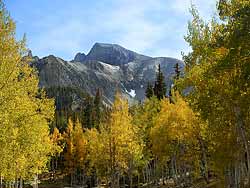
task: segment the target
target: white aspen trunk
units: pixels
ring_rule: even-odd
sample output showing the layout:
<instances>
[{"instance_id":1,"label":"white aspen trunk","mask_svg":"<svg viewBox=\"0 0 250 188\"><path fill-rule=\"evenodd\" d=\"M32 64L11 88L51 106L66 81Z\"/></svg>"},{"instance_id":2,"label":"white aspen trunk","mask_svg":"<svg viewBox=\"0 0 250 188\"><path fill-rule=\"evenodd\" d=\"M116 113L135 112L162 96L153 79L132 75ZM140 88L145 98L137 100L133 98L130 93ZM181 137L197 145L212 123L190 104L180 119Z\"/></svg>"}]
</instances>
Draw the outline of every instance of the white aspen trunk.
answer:
<instances>
[{"instance_id":1,"label":"white aspen trunk","mask_svg":"<svg viewBox=\"0 0 250 188\"><path fill-rule=\"evenodd\" d=\"M3 188L3 176L1 174L0 179L0 188Z\"/></svg>"},{"instance_id":2,"label":"white aspen trunk","mask_svg":"<svg viewBox=\"0 0 250 188\"><path fill-rule=\"evenodd\" d=\"M117 176L117 187L120 187L120 173L118 173Z\"/></svg>"},{"instance_id":3,"label":"white aspen trunk","mask_svg":"<svg viewBox=\"0 0 250 188\"><path fill-rule=\"evenodd\" d=\"M58 160L56 156L55 163L55 170L57 170L58 164Z\"/></svg>"},{"instance_id":4,"label":"white aspen trunk","mask_svg":"<svg viewBox=\"0 0 250 188\"><path fill-rule=\"evenodd\" d=\"M126 187L125 184L126 184L125 179L125 174L123 177L123 184L124 188Z\"/></svg>"},{"instance_id":5,"label":"white aspen trunk","mask_svg":"<svg viewBox=\"0 0 250 188\"><path fill-rule=\"evenodd\" d=\"M133 184L133 163L132 159L130 159L129 164L128 174L129 178L129 184L130 188L132 188Z\"/></svg>"},{"instance_id":6,"label":"white aspen trunk","mask_svg":"<svg viewBox=\"0 0 250 188\"><path fill-rule=\"evenodd\" d=\"M140 173L138 173L137 180L137 187L140 187Z\"/></svg>"},{"instance_id":7,"label":"white aspen trunk","mask_svg":"<svg viewBox=\"0 0 250 188\"><path fill-rule=\"evenodd\" d=\"M38 177L37 173L34 177L34 181L33 188L38 188Z\"/></svg>"},{"instance_id":8,"label":"white aspen trunk","mask_svg":"<svg viewBox=\"0 0 250 188\"><path fill-rule=\"evenodd\" d=\"M20 180L20 188L23 188L23 181L21 177Z\"/></svg>"},{"instance_id":9,"label":"white aspen trunk","mask_svg":"<svg viewBox=\"0 0 250 188\"><path fill-rule=\"evenodd\" d=\"M130 178L130 188L134 187L133 186L133 178L132 174L128 175L130 176L129 180Z\"/></svg>"},{"instance_id":10,"label":"white aspen trunk","mask_svg":"<svg viewBox=\"0 0 250 188\"><path fill-rule=\"evenodd\" d=\"M243 142L246 154L247 170L247 178L248 182L247 182L249 185L250 177L250 154L249 150L248 141L246 137L246 133L244 129L244 126L243 121L241 115L242 117L241 111L239 107L235 107L235 112L237 124L238 127L240 132L240 136Z\"/></svg>"},{"instance_id":11,"label":"white aspen trunk","mask_svg":"<svg viewBox=\"0 0 250 188\"><path fill-rule=\"evenodd\" d=\"M85 184L85 174L83 169L82 171L82 186L86 185Z\"/></svg>"},{"instance_id":12,"label":"white aspen trunk","mask_svg":"<svg viewBox=\"0 0 250 188\"><path fill-rule=\"evenodd\" d=\"M149 162L148 169L148 181L150 184L151 178L151 164Z\"/></svg>"},{"instance_id":13,"label":"white aspen trunk","mask_svg":"<svg viewBox=\"0 0 250 188\"><path fill-rule=\"evenodd\" d=\"M16 178L15 183L15 188L18 188L19 186L19 182L18 178Z\"/></svg>"},{"instance_id":14,"label":"white aspen trunk","mask_svg":"<svg viewBox=\"0 0 250 188\"><path fill-rule=\"evenodd\" d=\"M235 166L237 166L235 163L234 168L234 182L235 188L238 188L238 182L237 179L238 181L237 174L237 167Z\"/></svg>"},{"instance_id":15,"label":"white aspen trunk","mask_svg":"<svg viewBox=\"0 0 250 188\"><path fill-rule=\"evenodd\" d=\"M71 172L70 182L71 188L73 185L73 172Z\"/></svg>"},{"instance_id":16,"label":"white aspen trunk","mask_svg":"<svg viewBox=\"0 0 250 188\"><path fill-rule=\"evenodd\" d=\"M145 170L144 168L142 172L143 176L143 183L145 183L146 179Z\"/></svg>"},{"instance_id":17,"label":"white aspen trunk","mask_svg":"<svg viewBox=\"0 0 250 188\"><path fill-rule=\"evenodd\" d=\"M230 167L228 167L226 168L225 181L225 186L226 188L230 187L231 181L230 182L231 176L231 171Z\"/></svg>"},{"instance_id":18,"label":"white aspen trunk","mask_svg":"<svg viewBox=\"0 0 250 188\"><path fill-rule=\"evenodd\" d=\"M149 177L148 172L148 164L145 169L145 173L146 181L144 182L148 183L148 181L149 183L148 178L149 180L148 175Z\"/></svg>"},{"instance_id":19,"label":"white aspen trunk","mask_svg":"<svg viewBox=\"0 0 250 188\"><path fill-rule=\"evenodd\" d=\"M176 155L174 155L173 158L173 163L174 175L174 179L177 186L178 184L178 172L176 160Z\"/></svg>"},{"instance_id":20,"label":"white aspen trunk","mask_svg":"<svg viewBox=\"0 0 250 188\"><path fill-rule=\"evenodd\" d=\"M202 172L202 175L204 179L206 182L207 183L209 183L208 175L207 164L207 159L205 146L203 141L202 138L199 138L199 140L201 152L202 153L201 156Z\"/></svg>"}]
</instances>

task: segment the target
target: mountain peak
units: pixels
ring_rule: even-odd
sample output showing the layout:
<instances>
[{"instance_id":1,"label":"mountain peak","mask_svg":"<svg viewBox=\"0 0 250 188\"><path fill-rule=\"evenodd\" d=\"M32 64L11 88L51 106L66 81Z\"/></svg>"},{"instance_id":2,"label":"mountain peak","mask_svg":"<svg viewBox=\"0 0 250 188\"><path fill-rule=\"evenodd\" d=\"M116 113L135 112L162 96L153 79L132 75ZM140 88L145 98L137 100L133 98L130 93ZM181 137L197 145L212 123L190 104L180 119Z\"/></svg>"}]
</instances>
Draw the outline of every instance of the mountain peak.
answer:
<instances>
[{"instance_id":1,"label":"mountain peak","mask_svg":"<svg viewBox=\"0 0 250 188\"><path fill-rule=\"evenodd\" d=\"M122 47L116 44L105 43L101 43L97 42L93 45L93 47L97 47L108 48L116 46L118 46L122 48Z\"/></svg>"},{"instance_id":2,"label":"mountain peak","mask_svg":"<svg viewBox=\"0 0 250 188\"><path fill-rule=\"evenodd\" d=\"M85 62L83 61L87 58L86 57L85 53L80 53L80 52L76 54L73 61L80 62Z\"/></svg>"},{"instance_id":3,"label":"mountain peak","mask_svg":"<svg viewBox=\"0 0 250 188\"><path fill-rule=\"evenodd\" d=\"M182 71L185 66L183 62L173 58L160 57L156 58L141 55L116 44L95 43L87 56L83 53L78 53L73 61L69 62L52 55L39 59L38 57L32 61L32 66L35 66L39 72L39 87L52 87L56 86L63 87L74 87L82 89L91 95L94 95L98 87L102 89L105 103L111 104L114 99L114 94L118 88L122 93L131 102L138 100L139 101L143 100L145 96L145 89L148 82L154 82L156 72L159 64L160 64L165 77L165 81L167 84L167 88L170 88L175 71L174 67L178 62Z\"/></svg>"},{"instance_id":4,"label":"mountain peak","mask_svg":"<svg viewBox=\"0 0 250 188\"><path fill-rule=\"evenodd\" d=\"M113 65L121 65L126 64L133 61L140 60L149 59L150 57L145 56L129 50L121 46L116 44L100 43L95 43L86 57L85 61L94 60L102 61L102 62Z\"/></svg>"}]
</instances>

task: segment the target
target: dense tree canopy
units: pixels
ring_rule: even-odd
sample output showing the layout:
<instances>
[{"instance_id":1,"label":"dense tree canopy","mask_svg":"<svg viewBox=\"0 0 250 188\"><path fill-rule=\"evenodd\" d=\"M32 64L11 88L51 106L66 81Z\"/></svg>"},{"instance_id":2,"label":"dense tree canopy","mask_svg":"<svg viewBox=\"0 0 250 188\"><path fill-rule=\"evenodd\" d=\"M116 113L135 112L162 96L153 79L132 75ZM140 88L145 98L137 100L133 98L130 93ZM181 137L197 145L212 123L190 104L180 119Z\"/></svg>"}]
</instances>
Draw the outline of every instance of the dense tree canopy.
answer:
<instances>
[{"instance_id":1,"label":"dense tree canopy","mask_svg":"<svg viewBox=\"0 0 250 188\"><path fill-rule=\"evenodd\" d=\"M219 22L215 18L209 23L205 23L199 16L195 9L192 10L193 16L193 20L189 24L189 31L186 40L192 48L192 52L184 57L187 67L186 75L183 81L185 87L191 87L192 91L188 97L193 108L200 113L204 120L208 121L209 146L212 160L215 162L215 170L225 178L225 183L237 187L242 183L242 179L246 178L249 183L250 174L249 169L250 165L249 140L249 106L250 82L249 71L250 66L249 61L250 41L250 37L249 33L250 29L250 2L247 0L234 0L230 1L224 0L220 0L218 4ZM231 175L225 173L229 171Z\"/></svg>"},{"instance_id":2,"label":"dense tree canopy","mask_svg":"<svg viewBox=\"0 0 250 188\"><path fill-rule=\"evenodd\" d=\"M151 186L155 184L165 184L178 187L205 187L212 182L220 187L231 187L236 188L249 187L250 183L250 64L250 0L219 0L217 6L217 16L207 23L201 19L196 9L193 5L191 11L193 17L188 26L188 33L185 39L191 47L191 52L183 56L186 67L183 76L177 63L174 67L175 71L174 84L170 91L170 95L166 97L166 86L164 82L164 76L159 65L154 86L149 83L146 92L146 100L129 108L128 102L117 92L114 103L110 109L103 104L101 90L97 89L95 97L91 97L76 88L57 87L47 88L47 96L43 89L38 89L38 79L36 71L29 65L30 57L25 47L25 39L18 42L15 38L15 24L0 0L0 140L0 165L1 187L3 182L8 183L35 178L49 167L49 173L43 173L54 180L61 178L73 184L81 185L98 186L102 183L114 188L128 184L130 187ZM80 101L79 106L73 105L76 100ZM45 96L56 99L55 108L53 99L49 99ZM54 110L57 114L54 120ZM51 156L52 160L48 163Z\"/></svg>"},{"instance_id":3,"label":"dense tree canopy","mask_svg":"<svg viewBox=\"0 0 250 188\"><path fill-rule=\"evenodd\" d=\"M53 144L49 136L49 130L48 123L53 119L54 109L54 101L51 99L47 99L43 90L38 90L38 82L37 73L29 66L27 57L24 57L27 52L25 48L25 39L18 41L15 38L15 24L9 15L1 1L0 2L0 74L0 119L1 123L0 130L0 172L5 181L15 180L17 178L28 179L33 178L34 174L39 174L45 170L49 155L53 154Z\"/></svg>"}]
</instances>

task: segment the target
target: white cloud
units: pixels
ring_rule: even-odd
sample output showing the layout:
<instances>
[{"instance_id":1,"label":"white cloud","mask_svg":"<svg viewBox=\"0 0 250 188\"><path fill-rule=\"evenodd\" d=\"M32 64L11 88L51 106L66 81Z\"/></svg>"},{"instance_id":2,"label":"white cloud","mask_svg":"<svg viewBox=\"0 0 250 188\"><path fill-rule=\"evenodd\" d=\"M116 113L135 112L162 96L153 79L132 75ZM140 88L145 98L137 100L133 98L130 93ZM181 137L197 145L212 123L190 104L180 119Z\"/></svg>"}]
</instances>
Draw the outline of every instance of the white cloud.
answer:
<instances>
[{"instance_id":1,"label":"white cloud","mask_svg":"<svg viewBox=\"0 0 250 188\"><path fill-rule=\"evenodd\" d=\"M167 36L170 31L171 33L171 26L168 21L167 9L166 11L167 6L166 1L144 0L146 1L118 0L116 5L116 9L111 12L105 19L106 21L104 27L107 29L120 32L120 34L115 40L120 44L126 47L137 51L142 53L152 48L156 47L157 43ZM155 21L149 18L151 17L150 12L159 12L162 17L166 17L166 19L160 23L153 22Z\"/></svg>"},{"instance_id":2,"label":"white cloud","mask_svg":"<svg viewBox=\"0 0 250 188\"><path fill-rule=\"evenodd\" d=\"M174 0L173 3L169 4L171 5L170 8L181 14L188 15L189 15L189 10L191 6L191 4L194 4L198 9L201 15L202 16L206 18L207 18L213 15L213 12L216 8L216 4L217 0Z\"/></svg>"},{"instance_id":3,"label":"white cloud","mask_svg":"<svg viewBox=\"0 0 250 188\"><path fill-rule=\"evenodd\" d=\"M40 30L40 31L36 33L32 33L32 37L27 36L28 38L28 42L32 50L34 50L37 55L41 56L45 56L49 54L53 54L69 60L78 52L84 50L84 44L86 44L86 40L90 38L96 31L97 28L93 28L86 23L85 20L80 19L76 16L75 18L62 20L58 17L54 20L49 21L45 17L40 23L36 23L36 28ZM61 17L64 18L64 16Z\"/></svg>"},{"instance_id":4,"label":"white cloud","mask_svg":"<svg viewBox=\"0 0 250 188\"><path fill-rule=\"evenodd\" d=\"M32 36L30 43L31 48L39 55L43 56L47 53L55 54L64 58L68 59L72 58L75 53L79 51L87 52L94 41L117 43L127 48L147 55L158 56L170 56L180 58L180 52L189 50L188 49L182 37L186 34L187 26L187 20L190 19L188 10L191 4L190 0L115 0L107 2L112 2L112 6L104 3L99 3L95 11L93 8L75 7L75 9L70 8L70 12L66 9L52 15L47 15L37 23L33 24L42 31ZM210 17L215 6L215 0L193 0L192 2L196 4L202 16Z\"/></svg>"}]
</instances>

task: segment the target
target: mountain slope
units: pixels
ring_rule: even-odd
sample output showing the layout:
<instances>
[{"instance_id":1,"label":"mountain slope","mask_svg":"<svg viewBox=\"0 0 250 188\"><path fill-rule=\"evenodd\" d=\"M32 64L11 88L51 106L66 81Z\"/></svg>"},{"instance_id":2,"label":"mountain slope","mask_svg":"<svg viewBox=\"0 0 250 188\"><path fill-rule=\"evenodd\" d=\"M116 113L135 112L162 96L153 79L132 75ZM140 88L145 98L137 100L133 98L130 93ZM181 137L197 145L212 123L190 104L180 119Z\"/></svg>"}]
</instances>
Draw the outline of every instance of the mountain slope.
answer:
<instances>
[{"instance_id":1,"label":"mountain slope","mask_svg":"<svg viewBox=\"0 0 250 188\"><path fill-rule=\"evenodd\" d=\"M126 64L133 61L140 61L148 59L150 59L150 57L142 55L126 49L116 44L109 44L99 43L95 43L94 45L84 60L80 62L82 62L92 60L100 61L106 63L113 65L121 65Z\"/></svg>"},{"instance_id":2,"label":"mountain slope","mask_svg":"<svg viewBox=\"0 0 250 188\"><path fill-rule=\"evenodd\" d=\"M35 58L32 64L38 69L40 81L39 83L40 87L52 87L56 86L65 87L72 87L79 88L93 96L99 87L103 93L104 102L111 105L116 90L120 90L123 95L131 102L142 100L144 99L145 89L148 82L154 83L155 76L159 63L165 76L165 80L169 89L172 82L172 78L174 75L174 67L177 62L183 70L184 65L182 61L172 58L161 57L155 58L141 55L126 49L118 45L96 43L87 55L81 54L71 62L59 58L52 55L41 59Z\"/></svg>"}]
</instances>

